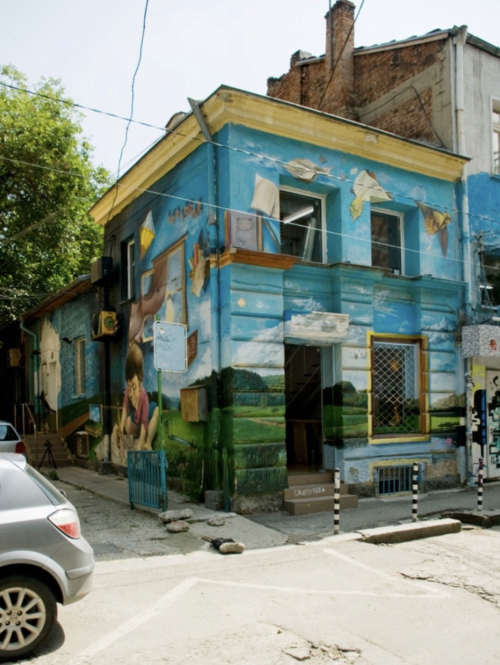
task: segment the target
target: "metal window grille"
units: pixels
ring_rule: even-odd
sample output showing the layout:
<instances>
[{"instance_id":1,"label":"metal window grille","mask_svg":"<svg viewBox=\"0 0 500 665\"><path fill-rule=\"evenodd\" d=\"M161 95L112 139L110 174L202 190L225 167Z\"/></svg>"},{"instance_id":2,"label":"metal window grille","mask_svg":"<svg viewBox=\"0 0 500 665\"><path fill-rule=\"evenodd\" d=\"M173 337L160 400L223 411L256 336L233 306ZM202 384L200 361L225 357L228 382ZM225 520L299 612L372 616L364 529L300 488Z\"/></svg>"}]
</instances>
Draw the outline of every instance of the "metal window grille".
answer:
<instances>
[{"instance_id":1,"label":"metal window grille","mask_svg":"<svg viewBox=\"0 0 500 665\"><path fill-rule=\"evenodd\" d=\"M376 469L376 479L377 491L379 495L390 495L412 491L412 465L408 466L392 466L380 467Z\"/></svg>"},{"instance_id":2,"label":"metal window grille","mask_svg":"<svg viewBox=\"0 0 500 665\"><path fill-rule=\"evenodd\" d=\"M85 357L86 345L84 337L79 339L75 340L75 393L79 395L86 393L86 366Z\"/></svg>"},{"instance_id":3,"label":"metal window grille","mask_svg":"<svg viewBox=\"0 0 500 665\"><path fill-rule=\"evenodd\" d=\"M372 394L373 414L373 434L383 434L410 433L419 431L418 368L416 344L407 344L383 342L375 342L373 352L373 390Z\"/></svg>"}]
</instances>

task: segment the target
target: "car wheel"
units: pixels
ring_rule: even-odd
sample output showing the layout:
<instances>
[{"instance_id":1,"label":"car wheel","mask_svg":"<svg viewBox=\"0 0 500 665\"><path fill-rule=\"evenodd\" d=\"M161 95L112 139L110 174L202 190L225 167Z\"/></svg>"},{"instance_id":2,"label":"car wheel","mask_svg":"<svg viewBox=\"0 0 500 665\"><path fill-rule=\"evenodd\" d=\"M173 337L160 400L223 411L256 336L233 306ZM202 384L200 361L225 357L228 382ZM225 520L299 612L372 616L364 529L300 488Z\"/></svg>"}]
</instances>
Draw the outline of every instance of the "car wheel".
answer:
<instances>
[{"instance_id":1,"label":"car wheel","mask_svg":"<svg viewBox=\"0 0 500 665\"><path fill-rule=\"evenodd\" d=\"M0 660L17 658L28 654L45 642L51 632L57 616L57 606L55 598L52 592L43 582L31 577L19 575L11 575L0 581Z\"/></svg>"}]
</instances>

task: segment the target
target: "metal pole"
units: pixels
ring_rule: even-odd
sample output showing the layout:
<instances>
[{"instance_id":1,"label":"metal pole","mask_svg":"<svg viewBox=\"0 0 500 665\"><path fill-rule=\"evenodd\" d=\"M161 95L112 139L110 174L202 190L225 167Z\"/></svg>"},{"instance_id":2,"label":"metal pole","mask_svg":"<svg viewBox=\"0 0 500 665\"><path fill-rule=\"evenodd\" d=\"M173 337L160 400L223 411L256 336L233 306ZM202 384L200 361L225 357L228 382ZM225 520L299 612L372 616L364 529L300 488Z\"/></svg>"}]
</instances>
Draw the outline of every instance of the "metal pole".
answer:
<instances>
[{"instance_id":1,"label":"metal pole","mask_svg":"<svg viewBox=\"0 0 500 665\"><path fill-rule=\"evenodd\" d=\"M479 513L482 513L483 505L483 458L479 458L478 463L478 472L477 495L477 509Z\"/></svg>"},{"instance_id":2,"label":"metal pole","mask_svg":"<svg viewBox=\"0 0 500 665\"><path fill-rule=\"evenodd\" d=\"M418 518L418 483L419 467L418 463L414 463L413 466L412 491L412 522L416 522Z\"/></svg>"},{"instance_id":3,"label":"metal pole","mask_svg":"<svg viewBox=\"0 0 500 665\"><path fill-rule=\"evenodd\" d=\"M340 516L340 471L337 467L334 471L334 534L339 534Z\"/></svg>"}]
</instances>

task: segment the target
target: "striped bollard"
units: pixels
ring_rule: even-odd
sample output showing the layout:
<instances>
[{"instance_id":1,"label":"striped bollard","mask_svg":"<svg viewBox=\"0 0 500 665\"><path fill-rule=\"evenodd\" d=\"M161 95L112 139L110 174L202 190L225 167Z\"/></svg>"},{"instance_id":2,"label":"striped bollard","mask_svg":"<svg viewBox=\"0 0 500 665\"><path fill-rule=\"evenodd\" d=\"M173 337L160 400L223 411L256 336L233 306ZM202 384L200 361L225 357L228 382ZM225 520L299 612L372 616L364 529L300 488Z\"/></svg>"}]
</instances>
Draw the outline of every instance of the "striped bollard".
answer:
<instances>
[{"instance_id":1,"label":"striped bollard","mask_svg":"<svg viewBox=\"0 0 500 665\"><path fill-rule=\"evenodd\" d=\"M418 483L419 467L418 463L413 463L412 494L412 522L416 522L418 518Z\"/></svg>"},{"instance_id":2,"label":"striped bollard","mask_svg":"<svg viewBox=\"0 0 500 665\"><path fill-rule=\"evenodd\" d=\"M477 496L477 509L481 514L483 507L483 458L479 458L478 463L478 473Z\"/></svg>"},{"instance_id":3,"label":"striped bollard","mask_svg":"<svg viewBox=\"0 0 500 665\"><path fill-rule=\"evenodd\" d=\"M340 471L337 467L334 471L334 534L339 534L340 516Z\"/></svg>"}]
</instances>

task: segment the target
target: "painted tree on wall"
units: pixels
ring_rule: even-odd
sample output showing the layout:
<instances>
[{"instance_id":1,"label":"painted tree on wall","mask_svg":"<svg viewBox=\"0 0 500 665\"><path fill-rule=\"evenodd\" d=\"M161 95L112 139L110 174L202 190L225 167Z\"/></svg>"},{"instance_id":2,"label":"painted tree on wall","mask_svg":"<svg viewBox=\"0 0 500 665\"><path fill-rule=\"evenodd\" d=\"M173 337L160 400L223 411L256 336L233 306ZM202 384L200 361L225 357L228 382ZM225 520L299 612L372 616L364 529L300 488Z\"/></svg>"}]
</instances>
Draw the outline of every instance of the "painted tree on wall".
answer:
<instances>
[{"instance_id":1,"label":"painted tree on wall","mask_svg":"<svg viewBox=\"0 0 500 665\"><path fill-rule=\"evenodd\" d=\"M29 94L26 78L11 66L0 67L0 324L31 308L48 295L60 289L78 275L89 273L91 261L101 253L102 229L89 218L87 212L107 183L108 175L104 169L94 167L91 161L92 148L82 136L81 115L71 103L65 103L64 90L57 80L42 80Z\"/></svg>"}]
</instances>

